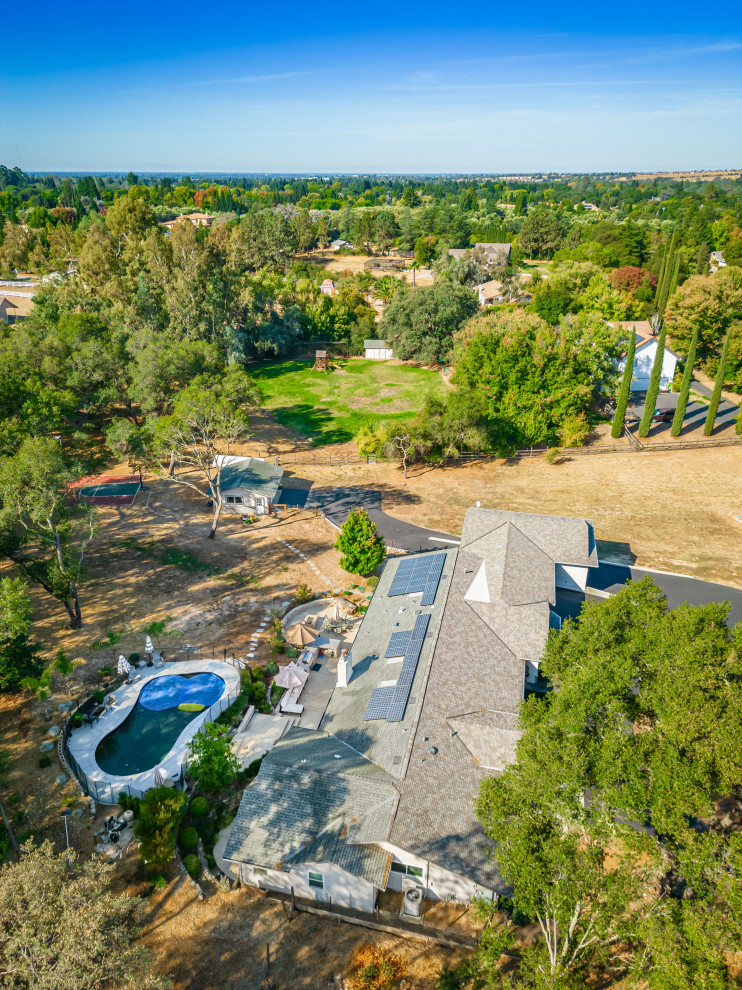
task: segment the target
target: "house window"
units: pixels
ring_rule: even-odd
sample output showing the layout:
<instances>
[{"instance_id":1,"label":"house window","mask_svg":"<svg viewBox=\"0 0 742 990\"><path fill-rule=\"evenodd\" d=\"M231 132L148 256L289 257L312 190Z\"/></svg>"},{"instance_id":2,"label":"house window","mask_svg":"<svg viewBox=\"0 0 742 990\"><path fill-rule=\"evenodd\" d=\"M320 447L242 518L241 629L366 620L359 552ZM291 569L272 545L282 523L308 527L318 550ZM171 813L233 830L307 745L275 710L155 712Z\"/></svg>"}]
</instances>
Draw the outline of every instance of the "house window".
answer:
<instances>
[{"instance_id":1,"label":"house window","mask_svg":"<svg viewBox=\"0 0 742 990\"><path fill-rule=\"evenodd\" d=\"M242 504L243 500L242 496L227 496L226 499L227 504Z\"/></svg>"},{"instance_id":2,"label":"house window","mask_svg":"<svg viewBox=\"0 0 742 990\"><path fill-rule=\"evenodd\" d=\"M322 889L324 888L323 874L309 871L308 876L308 882L310 886Z\"/></svg>"},{"instance_id":3,"label":"house window","mask_svg":"<svg viewBox=\"0 0 742 990\"><path fill-rule=\"evenodd\" d=\"M407 865L393 861L391 865L391 872L421 878L423 877L423 868L417 866Z\"/></svg>"}]
</instances>

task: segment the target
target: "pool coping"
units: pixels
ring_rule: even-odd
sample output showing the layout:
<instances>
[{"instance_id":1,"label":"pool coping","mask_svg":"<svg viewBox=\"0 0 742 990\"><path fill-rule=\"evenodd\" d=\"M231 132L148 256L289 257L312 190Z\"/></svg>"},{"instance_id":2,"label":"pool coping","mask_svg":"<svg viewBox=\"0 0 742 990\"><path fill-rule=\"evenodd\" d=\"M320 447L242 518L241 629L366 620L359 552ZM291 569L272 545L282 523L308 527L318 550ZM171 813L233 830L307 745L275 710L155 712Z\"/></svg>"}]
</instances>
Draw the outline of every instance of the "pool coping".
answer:
<instances>
[{"instance_id":1,"label":"pool coping","mask_svg":"<svg viewBox=\"0 0 742 990\"><path fill-rule=\"evenodd\" d=\"M155 767L132 775L111 775L101 769L95 759L95 753L100 742L123 723L134 707L145 684L159 676L180 674L213 673L225 682L227 696L236 697L241 688L240 672L231 665L219 660L198 659L164 664L151 668L144 668L138 678L130 684L124 684L112 693L115 699L113 711L108 712L90 727L85 725L71 731L68 742L68 749L87 778L91 794L101 803L117 803L118 794L129 786L143 792L154 786ZM186 745L206 721L212 720L223 708L219 707L225 699L223 695L216 704L198 714L187 724L166 756L156 766L167 768L173 779L178 779L185 755ZM106 788L110 802L104 800Z\"/></svg>"}]
</instances>

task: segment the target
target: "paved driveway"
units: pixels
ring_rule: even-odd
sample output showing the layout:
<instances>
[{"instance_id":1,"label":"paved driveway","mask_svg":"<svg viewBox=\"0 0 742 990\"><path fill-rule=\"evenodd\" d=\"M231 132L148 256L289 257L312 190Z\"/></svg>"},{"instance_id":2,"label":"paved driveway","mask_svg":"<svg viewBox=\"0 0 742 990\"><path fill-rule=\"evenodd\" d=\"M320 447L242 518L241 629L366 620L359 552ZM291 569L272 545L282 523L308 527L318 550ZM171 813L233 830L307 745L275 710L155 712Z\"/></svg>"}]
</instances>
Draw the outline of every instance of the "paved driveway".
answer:
<instances>
[{"instance_id":1,"label":"paved driveway","mask_svg":"<svg viewBox=\"0 0 742 990\"><path fill-rule=\"evenodd\" d=\"M446 534L430 530L393 518L382 510L382 492L373 489L360 487L328 488L312 489L307 504L307 508L319 508L334 525L340 527L353 507L361 507L365 509L383 537L387 546L410 551L416 551L440 548L459 544L459 539Z\"/></svg>"},{"instance_id":2,"label":"paved driveway","mask_svg":"<svg viewBox=\"0 0 742 990\"><path fill-rule=\"evenodd\" d=\"M702 403L690 401L686 407L681 436L702 426L705 422L708 406ZM722 399L719 405L715 422L714 434L733 424L740 408L727 400ZM627 410L629 418L635 418L637 426L643 413L645 393L632 393L632 403ZM678 393L670 392L660 392L654 408L673 410L677 408ZM653 424L648 437L653 438L669 432L672 426L672 422ZM694 379L691 389L709 398L713 391Z\"/></svg>"}]
</instances>

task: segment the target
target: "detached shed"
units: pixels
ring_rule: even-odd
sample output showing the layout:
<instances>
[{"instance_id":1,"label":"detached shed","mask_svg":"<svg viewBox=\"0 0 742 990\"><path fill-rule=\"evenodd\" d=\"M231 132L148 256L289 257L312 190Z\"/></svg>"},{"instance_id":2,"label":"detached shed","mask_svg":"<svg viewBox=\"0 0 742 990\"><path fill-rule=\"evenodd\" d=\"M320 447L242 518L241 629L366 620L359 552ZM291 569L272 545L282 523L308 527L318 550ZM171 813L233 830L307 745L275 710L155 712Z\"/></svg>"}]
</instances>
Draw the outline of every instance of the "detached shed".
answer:
<instances>
[{"instance_id":1,"label":"detached shed","mask_svg":"<svg viewBox=\"0 0 742 990\"><path fill-rule=\"evenodd\" d=\"M392 348L387 346L387 343L383 340L372 340L364 340L364 350L366 359L379 360L385 360L393 358Z\"/></svg>"},{"instance_id":2,"label":"detached shed","mask_svg":"<svg viewBox=\"0 0 742 990\"><path fill-rule=\"evenodd\" d=\"M224 510L238 512L252 511L259 515L269 513L270 505L277 501L277 493L281 487L284 468L255 457L233 458L221 470L221 488Z\"/></svg>"}]
</instances>

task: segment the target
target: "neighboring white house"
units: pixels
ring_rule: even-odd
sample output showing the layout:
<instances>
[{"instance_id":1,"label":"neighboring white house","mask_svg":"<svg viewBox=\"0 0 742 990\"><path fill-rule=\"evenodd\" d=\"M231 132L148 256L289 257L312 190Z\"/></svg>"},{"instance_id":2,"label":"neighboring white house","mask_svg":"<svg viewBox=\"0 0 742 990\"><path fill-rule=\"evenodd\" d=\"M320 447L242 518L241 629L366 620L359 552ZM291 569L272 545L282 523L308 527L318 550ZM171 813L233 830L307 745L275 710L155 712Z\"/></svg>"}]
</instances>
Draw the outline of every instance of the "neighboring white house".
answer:
<instances>
[{"instance_id":1,"label":"neighboring white house","mask_svg":"<svg viewBox=\"0 0 742 990\"><path fill-rule=\"evenodd\" d=\"M539 689L538 666L550 629L559 626L556 588L586 589L589 569L598 565L593 527L589 520L476 508L466 511L460 546L388 559L350 652L338 666L338 681L317 729L291 726L263 759L258 775L245 790L224 849L224 858L237 866L241 882L372 913L379 890L416 891L409 901L420 904L420 894L432 900L464 902L509 892L473 806L482 782L514 762L519 736L518 713L525 694Z\"/></svg>"},{"instance_id":2,"label":"neighboring white house","mask_svg":"<svg viewBox=\"0 0 742 990\"><path fill-rule=\"evenodd\" d=\"M364 341L364 354L367 359L378 360L385 360L393 358L392 348L387 346L387 343L383 340L377 340L372 339Z\"/></svg>"},{"instance_id":3,"label":"neighboring white house","mask_svg":"<svg viewBox=\"0 0 742 990\"><path fill-rule=\"evenodd\" d=\"M456 259L463 258L467 253L479 249L484 252L488 259L496 263L507 263L510 258L512 247L511 243L482 242L478 242L469 248L461 249L453 248L449 249L448 255Z\"/></svg>"},{"instance_id":4,"label":"neighboring white house","mask_svg":"<svg viewBox=\"0 0 742 990\"><path fill-rule=\"evenodd\" d=\"M726 267L727 263L721 251L715 251L710 253L710 270L712 274L721 268Z\"/></svg>"},{"instance_id":5,"label":"neighboring white house","mask_svg":"<svg viewBox=\"0 0 742 990\"><path fill-rule=\"evenodd\" d=\"M352 250L354 245L346 240L341 239L337 239L332 241L329 248L333 251L337 251L343 249L348 249Z\"/></svg>"},{"instance_id":6,"label":"neighboring white house","mask_svg":"<svg viewBox=\"0 0 742 990\"><path fill-rule=\"evenodd\" d=\"M620 325L635 333L636 344L631 386L632 391L647 391L657 350L658 338L652 335L647 322L623 322L619 324L612 322L613 326ZM666 345L664 351L660 381L660 390L669 390L675 374L679 356ZM623 373L627 356L624 354L619 360L618 365L619 371Z\"/></svg>"},{"instance_id":7,"label":"neighboring white house","mask_svg":"<svg viewBox=\"0 0 742 990\"><path fill-rule=\"evenodd\" d=\"M278 501L277 494L281 486L284 469L260 458L225 456L217 459L222 466L220 482L224 510L235 512L253 512L259 515L269 513L270 505Z\"/></svg>"}]
</instances>

